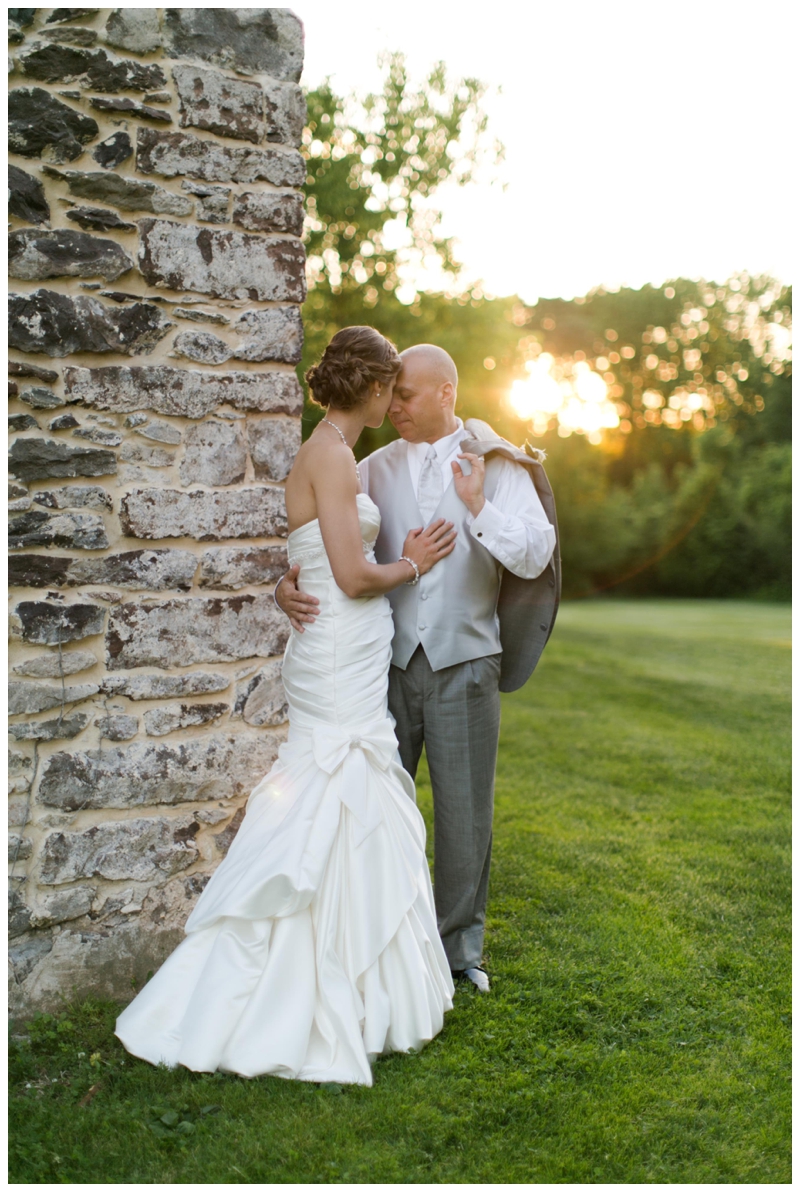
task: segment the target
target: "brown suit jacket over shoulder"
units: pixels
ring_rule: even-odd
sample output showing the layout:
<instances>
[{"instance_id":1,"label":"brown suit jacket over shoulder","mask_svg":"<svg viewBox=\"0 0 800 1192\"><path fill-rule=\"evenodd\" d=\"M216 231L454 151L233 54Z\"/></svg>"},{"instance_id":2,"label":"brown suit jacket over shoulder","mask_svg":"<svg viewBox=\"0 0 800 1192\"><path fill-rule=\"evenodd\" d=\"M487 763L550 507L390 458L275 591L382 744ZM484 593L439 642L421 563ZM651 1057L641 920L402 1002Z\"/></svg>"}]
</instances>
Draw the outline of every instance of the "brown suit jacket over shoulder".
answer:
<instances>
[{"instance_id":1,"label":"brown suit jacket over shoulder","mask_svg":"<svg viewBox=\"0 0 800 1192\"><path fill-rule=\"evenodd\" d=\"M504 569L497 605L502 651L500 691L510 692L522 687L533 672L553 629L561 595L561 570L560 545L554 496L543 465L544 452L526 443L522 450L496 434L488 424L478 419L470 419L465 422L466 437L461 444L463 450L484 456L497 453L525 467L534 485L548 519L555 529L556 542L552 558L542 574L534 579L523 579Z\"/></svg>"}]
</instances>

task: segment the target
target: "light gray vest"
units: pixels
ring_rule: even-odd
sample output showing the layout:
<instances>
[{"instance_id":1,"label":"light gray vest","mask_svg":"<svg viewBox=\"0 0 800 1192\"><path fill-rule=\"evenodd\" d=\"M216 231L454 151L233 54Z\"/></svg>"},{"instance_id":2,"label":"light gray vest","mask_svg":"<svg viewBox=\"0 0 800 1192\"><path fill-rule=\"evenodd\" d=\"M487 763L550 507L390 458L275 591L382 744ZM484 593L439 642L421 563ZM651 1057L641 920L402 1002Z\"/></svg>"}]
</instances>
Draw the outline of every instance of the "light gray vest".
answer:
<instances>
[{"instance_id":1,"label":"light gray vest","mask_svg":"<svg viewBox=\"0 0 800 1192\"><path fill-rule=\"evenodd\" d=\"M551 563L537 580L523 581L506 570L472 535L467 524L468 512L451 481L433 516L452 520L458 532L454 551L412 586L406 584L389 592L394 622L393 663L404 670L420 642L434 671L479 657L504 652L500 689L510 691L522 685L533 671L552 630L560 594L560 565L558 540ZM399 439L369 455L369 493L381 511L381 529L376 544L376 560L383 564L399 559L409 529L424 524L410 479L406 443ZM558 536L553 497L537 452L526 453L501 439L487 424L472 418L465 426L464 449L483 454L486 460L485 495L493 500L503 456L526 467Z\"/></svg>"},{"instance_id":2,"label":"light gray vest","mask_svg":"<svg viewBox=\"0 0 800 1192\"><path fill-rule=\"evenodd\" d=\"M453 522L458 532L454 550L414 585L404 585L389 592L394 621L393 663L404 670L420 642L434 671L468 660L502 652L496 608L503 566L472 536L467 525L468 511L450 482L431 520L441 517ZM376 558L379 563L394 562L400 557L408 530L423 523L409 473L406 442L399 439L369 456L369 494L381 510L381 528L376 544ZM491 501L497 483L499 463L489 459L486 466L485 495Z\"/></svg>"}]
</instances>

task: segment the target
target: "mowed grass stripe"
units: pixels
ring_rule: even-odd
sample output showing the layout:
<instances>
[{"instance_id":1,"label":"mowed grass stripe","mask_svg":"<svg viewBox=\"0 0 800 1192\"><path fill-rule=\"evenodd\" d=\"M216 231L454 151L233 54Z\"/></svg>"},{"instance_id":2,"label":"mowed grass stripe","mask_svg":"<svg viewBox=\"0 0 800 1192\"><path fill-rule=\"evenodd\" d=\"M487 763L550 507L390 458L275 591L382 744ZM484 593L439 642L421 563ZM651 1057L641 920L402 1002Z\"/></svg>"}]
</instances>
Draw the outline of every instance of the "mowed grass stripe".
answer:
<instances>
[{"instance_id":1,"label":"mowed grass stripe","mask_svg":"<svg viewBox=\"0 0 800 1192\"><path fill-rule=\"evenodd\" d=\"M541 665L525 690L504 698L486 957L494 982L489 998L461 990L441 1036L419 1055L380 1059L373 1090L156 1070L126 1055L111 1034L117 1007L87 1002L38 1021L12 1048L12 1179L21 1182L701 1182L789 1182L789 1143L789 713L790 615L786 606L725 602L599 601L565 605ZM418 798L432 835L431 792L423 765ZM101 1086L84 1107L78 1104L97 1083Z\"/></svg>"}]
</instances>

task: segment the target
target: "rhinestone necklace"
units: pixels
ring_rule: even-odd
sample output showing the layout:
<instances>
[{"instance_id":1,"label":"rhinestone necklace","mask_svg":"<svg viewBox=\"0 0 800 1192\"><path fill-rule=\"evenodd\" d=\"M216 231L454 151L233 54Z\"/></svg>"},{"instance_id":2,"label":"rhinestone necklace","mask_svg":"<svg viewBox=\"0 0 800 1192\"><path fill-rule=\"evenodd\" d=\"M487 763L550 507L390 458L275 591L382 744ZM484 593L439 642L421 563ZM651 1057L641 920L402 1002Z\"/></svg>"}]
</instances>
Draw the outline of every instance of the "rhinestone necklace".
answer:
<instances>
[{"instance_id":1,"label":"rhinestone necklace","mask_svg":"<svg viewBox=\"0 0 800 1192\"><path fill-rule=\"evenodd\" d=\"M321 420L331 426L336 430L345 446L352 451L348 444L345 436L341 429L333 422L324 416ZM356 473L360 486L360 474L358 464L354 457Z\"/></svg>"}]
</instances>

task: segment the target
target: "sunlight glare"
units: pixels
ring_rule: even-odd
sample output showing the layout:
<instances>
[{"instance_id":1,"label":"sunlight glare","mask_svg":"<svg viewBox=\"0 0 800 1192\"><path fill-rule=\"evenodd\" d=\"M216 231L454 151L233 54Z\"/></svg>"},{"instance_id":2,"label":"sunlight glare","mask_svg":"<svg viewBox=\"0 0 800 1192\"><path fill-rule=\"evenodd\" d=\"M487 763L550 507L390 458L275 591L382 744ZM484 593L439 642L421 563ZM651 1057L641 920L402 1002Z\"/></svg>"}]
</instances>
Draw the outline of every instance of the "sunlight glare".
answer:
<instances>
[{"instance_id":1,"label":"sunlight glare","mask_svg":"<svg viewBox=\"0 0 800 1192\"><path fill-rule=\"evenodd\" d=\"M619 427L619 416L615 405L609 399L607 386L602 376L585 361L555 360L550 353L545 352L525 364L528 378L513 381L508 399L509 406L520 420L531 423L534 434L544 434L550 426L552 419L556 418L559 434L563 437L574 433L585 434L591 443L599 443L602 438L602 430Z\"/></svg>"}]
</instances>

